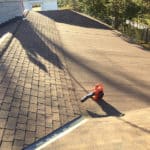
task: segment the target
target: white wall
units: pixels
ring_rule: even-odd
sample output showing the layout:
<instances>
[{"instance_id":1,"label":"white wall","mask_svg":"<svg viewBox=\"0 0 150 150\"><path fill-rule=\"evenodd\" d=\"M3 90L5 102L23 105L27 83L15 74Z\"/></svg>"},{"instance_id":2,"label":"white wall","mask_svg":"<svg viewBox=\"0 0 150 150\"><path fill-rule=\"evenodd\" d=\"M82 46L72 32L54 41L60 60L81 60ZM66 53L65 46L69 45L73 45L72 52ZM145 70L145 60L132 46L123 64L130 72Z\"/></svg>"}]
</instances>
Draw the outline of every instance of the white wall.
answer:
<instances>
[{"instance_id":1,"label":"white wall","mask_svg":"<svg viewBox=\"0 0 150 150\"><path fill-rule=\"evenodd\" d=\"M57 4L57 0L43 0L42 9L42 10L46 11L44 10L57 10L58 9Z\"/></svg>"},{"instance_id":2,"label":"white wall","mask_svg":"<svg viewBox=\"0 0 150 150\"><path fill-rule=\"evenodd\" d=\"M40 4L41 6L41 10L45 11L48 10L57 10L58 6L57 8L57 0L24 0L23 2L24 6L24 10L25 9L31 10L32 9L32 5L35 4Z\"/></svg>"},{"instance_id":3,"label":"white wall","mask_svg":"<svg viewBox=\"0 0 150 150\"><path fill-rule=\"evenodd\" d=\"M31 10L32 8L32 4L30 2L26 1L23 2L24 6L24 9Z\"/></svg>"},{"instance_id":4,"label":"white wall","mask_svg":"<svg viewBox=\"0 0 150 150\"><path fill-rule=\"evenodd\" d=\"M23 15L23 11L22 4L20 0L0 0L0 24L1 24L7 21L16 17L21 16Z\"/></svg>"}]
</instances>

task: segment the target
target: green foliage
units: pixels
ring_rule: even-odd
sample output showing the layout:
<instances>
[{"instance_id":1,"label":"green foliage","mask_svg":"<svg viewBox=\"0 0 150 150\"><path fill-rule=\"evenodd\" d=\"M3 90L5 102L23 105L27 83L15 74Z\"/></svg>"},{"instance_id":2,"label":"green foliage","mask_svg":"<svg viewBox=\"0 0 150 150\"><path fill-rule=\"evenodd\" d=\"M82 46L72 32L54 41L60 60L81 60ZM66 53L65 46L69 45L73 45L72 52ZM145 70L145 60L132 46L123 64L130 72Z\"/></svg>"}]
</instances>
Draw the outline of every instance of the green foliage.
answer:
<instances>
[{"instance_id":1,"label":"green foliage","mask_svg":"<svg viewBox=\"0 0 150 150\"><path fill-rule=\"evenodd\" d=\"M137 17L142 8L141 9L140 5L137 4L137 3L130 0L128 0L126 1L125 12L124 17L127 19L131 20L133 18Z\"/></svg>"},{"instance_id":2,"label":"green foliage","mask_svg":"<svg viewBox=\"0 0 150 150\"><path fill-rule=\"evenodd\" d=\"M79 1L77 0L58 0L58 7L61 8L65 8L69 9L78 10L79 11L80 10Z\"/></svg>"}]
</instances>

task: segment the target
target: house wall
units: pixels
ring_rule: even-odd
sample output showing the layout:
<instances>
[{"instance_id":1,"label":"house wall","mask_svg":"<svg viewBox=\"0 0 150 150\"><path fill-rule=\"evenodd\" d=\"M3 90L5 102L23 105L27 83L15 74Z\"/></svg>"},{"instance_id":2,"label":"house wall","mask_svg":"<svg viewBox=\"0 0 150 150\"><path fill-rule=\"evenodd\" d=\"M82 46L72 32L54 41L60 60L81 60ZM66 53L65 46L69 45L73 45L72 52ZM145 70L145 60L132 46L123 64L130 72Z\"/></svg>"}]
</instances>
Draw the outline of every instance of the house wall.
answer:
<instances>
[{"instance_id":1,"label":"house wall","mask_svg":"<svg viewBox=\"0 0 150 150\"><path fill-rule=\"evenodd\" d=\"M23 9L22 5L23 6L21 1L19 0L0 0L0 24L1 24L7 21L17 17L20 16L24 15L23 14Z\"/></svg>"},{"instance_id":2,"label":"house wall","mask_svg":"<svg viewBox=\"0 0 150 150\"><path fill-rule=\"evenodd\" d=\"M58 9L57 4L57 0L43 0L42 9L42 10L46 11L44 10L57 10Z\"/></svg>"},{"instance_id":3,"label":"house wall","mask_svg":"<svg viewBox=\"0 0 150 150\"><path fill-rule=\"evenodd\" d=\"M36 4L40 4L41 5L41 9L42 11L51 10L57 10L58 6L57 8L57 0L25 0L23 1L24 7L24 9L31 10L32 9L32 5Z\"/></svg>"},{"instance_id":4,"label":"house wall","mask_svg":"<svg viewBox=\"0 0 150 150\"><path fill-rule=\"evenodd\" d=\"M32 4L30 2L26 1L23 2L24 6L24 9L31 10L32 8Z\"/></svg>"}]
</instances>

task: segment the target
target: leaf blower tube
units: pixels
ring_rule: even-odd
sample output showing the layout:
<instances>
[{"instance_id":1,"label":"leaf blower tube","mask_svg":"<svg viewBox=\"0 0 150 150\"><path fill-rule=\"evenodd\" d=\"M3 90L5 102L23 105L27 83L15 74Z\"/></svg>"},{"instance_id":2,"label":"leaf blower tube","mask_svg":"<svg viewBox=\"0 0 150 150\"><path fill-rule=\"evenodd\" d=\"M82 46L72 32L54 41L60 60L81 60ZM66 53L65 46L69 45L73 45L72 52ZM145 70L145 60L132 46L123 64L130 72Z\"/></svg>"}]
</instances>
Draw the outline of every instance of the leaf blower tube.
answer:
<instances>
[{"instance_id":1,"label":"leaf blower tube","mask_svg":"<svg viewBox=\"0 0 150 150\"><path fill-rule=\"evenodd\" d=\"M91 98L95 101L97 102L97 101L102 99L104 95L104 88L102 84L98 84L93 88L92 92L91 92L82 98L81 97L81 102L85 102L87 99Z\"/></svg>"}]
</instances>

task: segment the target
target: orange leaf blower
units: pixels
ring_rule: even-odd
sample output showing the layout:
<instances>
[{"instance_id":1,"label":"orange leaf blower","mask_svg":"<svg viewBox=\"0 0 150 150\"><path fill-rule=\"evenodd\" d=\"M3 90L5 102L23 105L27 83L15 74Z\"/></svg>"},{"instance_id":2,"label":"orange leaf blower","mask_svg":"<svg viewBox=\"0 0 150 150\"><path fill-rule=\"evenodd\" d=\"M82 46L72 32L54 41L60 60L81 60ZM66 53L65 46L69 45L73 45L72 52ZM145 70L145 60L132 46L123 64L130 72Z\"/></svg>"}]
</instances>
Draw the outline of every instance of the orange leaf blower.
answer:
<instances>
[{"instance_id":1,"label":"orange leaf blower","mask_svg":"<svg viewBox=\"0 0 150 150\"><path fill-rule=\"evenodd\" d=\"M97 102L97 101L102 99L104 95L104 86L100 83L101 84L97 84L93 89L92 92L91 92L85 96L81 99L81 102L85 102L88 98L92 98L93 100Z\"/></svg>"}]
</instances>

